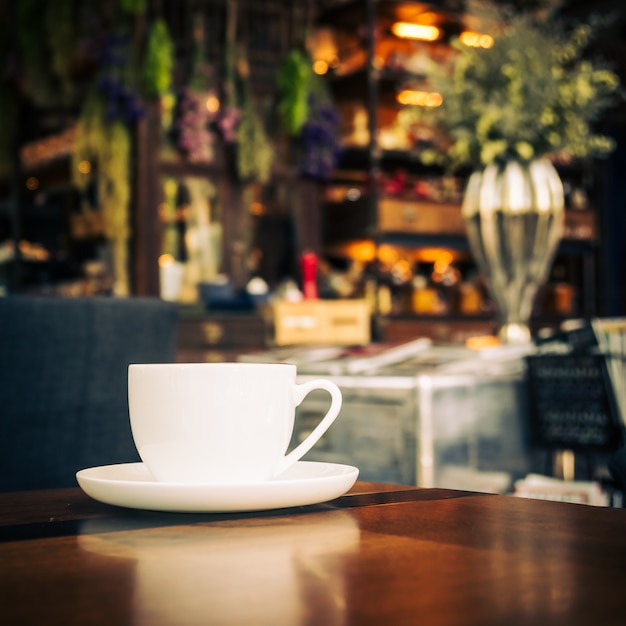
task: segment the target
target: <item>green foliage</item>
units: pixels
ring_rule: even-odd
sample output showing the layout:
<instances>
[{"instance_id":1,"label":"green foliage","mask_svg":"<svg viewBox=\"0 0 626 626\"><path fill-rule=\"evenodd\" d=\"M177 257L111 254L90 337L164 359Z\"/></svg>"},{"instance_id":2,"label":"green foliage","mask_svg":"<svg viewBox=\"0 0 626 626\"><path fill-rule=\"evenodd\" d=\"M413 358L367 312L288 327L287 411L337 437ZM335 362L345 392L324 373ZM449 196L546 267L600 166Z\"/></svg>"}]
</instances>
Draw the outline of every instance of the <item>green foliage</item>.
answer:
<instances>
[{"instance_id":1,"label":"green foliage","mask_svg":"<svg viewBox=\"0 0 626 626\"><path fill-rule=\"evenodd\" d=\"M142 80L144 92L150 98L156 98L168 92L171 86L174 61L174 47L166 24L163 19L157 19L153 24L150 31L144 63Z\"/></svg>"},{"instance_id":2,"label":"green foliage","mask_svg":"<svg viewBox=\"0 0 626 626\"><path fill-rule=\"evenodd\" d=\"M274 151L265 131L263 122L248 99L242 104L241 115L236 131L237 153L237 168L239 177L243 180L252 179L264 184L269 180L274 159Z\"/></svg>"},{"instance_id":3,"label":"green foliage","mask_svg":"<svg viewBox=\"0 0 626 626\"><path fill-rule=\"evenodd\" d=\"M58 95L55 91L47 60L46 35L46 24L42 17L42 4L37 0L21 0L16 7L17 29L17 45L23 73L22 82L22 87L24 91L36 105L46 105L55 104L58 99Z\"/></svg>"},{"instance_id":4,"label":"green foliage","mask_svg":"<svg viewBox=\"0 0 626 626\"><path fill-rule=\"evenodd\" d=\"M96 93L92 92L87 97L81 112L76 129L75 148L72 155L72 181L79 190L84 190L93 176L97 174L97 184L99 204L104 214L104 234L113 245L114 252L116 283L116 293L123 295L128 291L127 258L126 245L130 234L129 213L130 192L131 138L129 128L118 119L108 124L104 121L104 103ZM82 161L88 161L91 165L91 172L82 174L80 165Z\"/></svg>"},{"instance_id":5,"label":"green foliage","mask_svg":"<svg viewBox=\"0 0 626 626\"><path fill-rule=\"evenodd\" d=\"M51 56L50 60L53 71L60 83L62 94L67 101L71 100L74 94L74 86L71 73L75 47L77 40L75 6L73 0L55 0L55 3L47 3L47 8L45 14L45 22L47 41Z\"/></svg>"},{"instance_id":6,"label":"green foliage","mask_svg":"<svg viewBox=\"0 0 626 626\"><path fill-rule=\"evenodd\" d=\"M239 118L235 130L236 158L235 163L238 177L243 181L254 181L265 183L269 180L275 156L275 152L265 129L265 120L261 113L262 108L253 96L250 85L248 64L246 52L242 47L236 48L230 42L227 46L226 57L226 72L225 97L227 106L238 112Z\"/></svg>"},{"instance_id":7,"label":"green foliage","mask_svg":"<svg viewBox=\"0 0 626 626\"><path fill-rule=\"evenodd\" d=\"M300 132L309 115L309 106L308 99L314 74L312 70L310 57L298 50L292 50L289 54L280 68L277 77L277 83L279 95L279 111L283 125L289 134L296 135Z\"/></svg>"},{"instance_id":8,"label":"green foliage","mask_svg":"<svg viewBox=\"0 0 626 626\"><path fill-rule=\"evenodd\" d=\"M92 92L85 101L76 129L76 144L72 156L72 172L73 182L79 190L85 190L93 174L97 172L99 202L106 214L105 233L111 239L119 237L125 238L129 235L127 213L130 196L130 184L129 179L131 142L129 130L121 121L116 120L109 124L104 122L104 105L102 99ZM91 173L82 173L79 166L82 161L89 161L92 166Z\"/></svg>"},{"instance_id":9,"label":"green foliage","mask_svg":"<svg viewBox=\"0 0 626 626\"><path fill-rule=\"evenodd\" d=\"M147 0L120 0L119 5L123 12L133 15L141 14L145 12L146 8Z\"/></svg>"},{"instance_id":10,"label":"green foliage","mask_svg":"<svg viewBox=\"0 0 626 626\"><path fill-rule=\"evenodd\" d=\"M529 160L546 155L557 155L568 158L605 155L613 149L612 139L594 132L592 125L619 92L619 78L612 71L582 57L592 35L592 27L586 24L577 26L568 32L556 20L539 21L529 14L518 14L507 19L501 32L495 35L493 47L486 49L465 47L458 40L452 43L456 52L451 68L434 67L431 76L432 86L443 95L443 106L428 110L413 107L403 115L405 123L426 122L434 125L445 139L444 144L422 153L422 159L431 162L444 162L454 167L464 165L479 167L510 158Z\"/></svg>"}]
</instances>

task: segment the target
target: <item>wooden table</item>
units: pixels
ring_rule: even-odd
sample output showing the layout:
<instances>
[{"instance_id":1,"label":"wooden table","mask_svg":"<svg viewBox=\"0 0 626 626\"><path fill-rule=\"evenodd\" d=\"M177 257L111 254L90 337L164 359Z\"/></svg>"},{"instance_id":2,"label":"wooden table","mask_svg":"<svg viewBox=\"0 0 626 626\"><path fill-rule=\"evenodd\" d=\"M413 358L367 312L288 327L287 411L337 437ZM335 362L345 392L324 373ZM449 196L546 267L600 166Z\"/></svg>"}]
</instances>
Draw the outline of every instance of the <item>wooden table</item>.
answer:
<instances>
[{"instance_id":1,"label":"wooden table","mask_svg":"<svg viewBox=\"0 0 626 626\"><path fill-rule=\"evenodd\" d=\"M438 489L408 488L358 483L350 493L328 504L250 514L172 514L126 510L94 502L78 489L0 494L0 622L6 626L31 625L220 625L414 625L582 625L603 626L626 623L626 511Z\"/></svg>"}]
</instances>

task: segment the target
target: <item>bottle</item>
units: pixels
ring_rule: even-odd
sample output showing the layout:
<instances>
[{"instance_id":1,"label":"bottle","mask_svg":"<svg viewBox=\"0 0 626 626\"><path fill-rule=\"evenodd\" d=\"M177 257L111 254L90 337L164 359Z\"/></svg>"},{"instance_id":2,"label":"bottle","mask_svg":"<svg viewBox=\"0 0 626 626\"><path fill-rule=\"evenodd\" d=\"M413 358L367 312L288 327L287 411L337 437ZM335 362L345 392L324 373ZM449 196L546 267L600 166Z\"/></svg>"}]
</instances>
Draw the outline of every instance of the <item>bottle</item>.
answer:
<instances>
[{"instance_id":1,"label":"bottle","mask_svg":"<svg viewBox=\"0 0 626 626\"><path fill-rule=\"evenodd\" d=\"M309 300L314 300L318 299L317 279L317 270L318 262L317 255L311 251L305 251L302 255L301 259L302 269L302 282L304 299Z\"/></svg>"},{"instance_id":2,"label":"bottle","mask_svg":"<svg viewBox=\"0 0 626 626\"><path fill-rule=\"evenodd\" d=\"M437 293L435 289L428 285L428 279L424 276L420 274L413 278L412 284L413 288L412 301L412 306L414 313L421 314L434 314L437 310Z\"/></svg>"}]
</instances>

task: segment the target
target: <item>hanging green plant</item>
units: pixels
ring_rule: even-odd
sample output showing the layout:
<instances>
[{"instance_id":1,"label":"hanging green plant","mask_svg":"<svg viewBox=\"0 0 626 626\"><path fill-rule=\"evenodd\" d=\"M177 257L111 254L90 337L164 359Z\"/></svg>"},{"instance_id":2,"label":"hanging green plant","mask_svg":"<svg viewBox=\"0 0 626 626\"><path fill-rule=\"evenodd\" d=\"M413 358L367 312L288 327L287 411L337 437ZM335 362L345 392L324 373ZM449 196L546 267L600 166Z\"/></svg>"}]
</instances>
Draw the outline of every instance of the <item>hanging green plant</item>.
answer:
<instances>
[{"instance_id":1,"label":"hanging green plant","mask_svg":"<svg viewBox=\"0 0 626 626\"><path fill-rule=\"evenodd\" d=\"M47 106L56 104L59 98L59 92L54 88L46 46L46 34L45 23L41 19L42 5L39 0L22 0L16 4L17 40L18 52L21 64L20 84L24 92L36 105Z\"/></svg>"},{"instance_id":2,"label":"hanging green plant","mask_svg":"<svg viewBox=\"0 0 626 626\"><path fill-rule=\"evenodd\" d=\"M236 140L238 148L238 169L239 177L243 180L254 180L261 183L265 183L269 180L274 159L274 150L267 135L262 118L253 102L247 78L240 75L241 84L242 100L240 107L241 115L236 131Z\"/></svg>"},{"instance_id":3,"label":"hanging green plant","mask_svg":"<svg viewBox=\"0 0 626 626\"><path fill-rule=\"evenodd\" d=\"M226 55L227 74L225 89L227 106L223 107L218 124L225 142L235 148L235 164L239 178L243 180L265 183L269 180L274 160L274 150L265 130L264 120L259 113L258 103L254 102L249 83L249 67L244 48L236 49L234 45L228 43Z\"/></svg>"},{"instance_id":4,"label":"hanging green plant","mask_svg":"<svg viewBox=\"0 0 626 626\"><path fill-rule=\"evenodd\" d=\"M128 209L130 198L129 172L131 140L128 127L119 121L114 121L107 129L107 140L101 148L98 155L99 195L102 199L105 212L105 236L112 240L127 240L130 233L128 214Z\"/></svg>"},{"instance_id":5,"label":"hanging green plant","mask_svg":"<svg viewBox=\"0 0 626 626\"><path fill-rule=\"evenodd\" d=\"M118 119L108 123L105 120L105 105L101 97L93 91L87 97L78 121L76 131L75 148L72 155L72 181L80 191L85 191L92 179L96 175L99 205L104 214L104 235L111 244L113 251L115 281L114 290L117 295L125 295L129 294L128 259L127 245L130 234L129 216L130 186L129 176L131 153L131 139L128 127Z\"/></svg>"},{"instance_id":6,"label":"hanging green plant","mask_svg":"<svg viewBox=\"0 0 626 626\"><path fill-rule=\"evenodd\" d=\"M310 58L304 53L297 49L291 51L278 71L277 82L279 97L278 108L282 123L287 132L291 135L299 134L309 115L309 96L314 75Z\"/></svg>"},{"instance_id":7,"label":"hanging green plant","mask_svg":"<svg viewBox=\"0 0 626 626\"><path fill-rule=\"evenodd\" d=\"M145 12L146 8L147 0L119 0L119 5L123 12L133 15L141 14Z\"/></svg>"},{"instance_id":8,"label":"hanging green plant","mask_svg":"<svg viewBox=\"0 0 626 626\"><path fill-rule=\"evenodd\" d=\"M337 165L340 155L339 132L339 116L325 80L313 72L311 58L305 53L297 49L291 51L279 70L277 80L279 94L278 111L282 125L288 135L297 140L292 144L296 150L300 173L304 176L316 179L326 179Z\"/></svg>"},{"instance_id":9,"label":"hanging green plant","mask_svg":"<svg viewBox=\"0 0 626 626\"><path fill-rule=\"evenodd\" d=\"M243 106L240 119L236 131L236 140L238 148L237 157L238 175L243 180L255 180L261 183L266 183L270 178L274 157L274 151L265 131L262 121L252 105L251 101L247 100Z\"/></svg>"},{"instance_id":10,"label":"hanging green plant","mask_svg":"<svg viewBox=\"0 0 626 626\"><path fill-rule=\"evenodd\" d=\"M50 53L50 61L55 77L59 80L61 95L64 102L71 102L75 94L75 87L72 76L72 67L77 37L76 26L75 3L71 0L57 0L45 4L45 28L46 40Z\"/></svg>"},{"instance_id":11,"label":"hanging green plant","mask_svg":"<svg viewBox=\"0 0 626 626\"><path fill-rule=\"evenodd\" d=\"M75 145L72 154L72 163L71 167L72 181L79 191L85 191L92 179L94 173L90 163L96 159L102 143L106 141L103 119L104 106L102 100L93 93L87 96L84 103L76 126Z\"/></svg>"},{"instance_id":12,"label":"hanging green plant","mask_svg":"<svg viewBox=\"0 0 626 626\"><path fill-rule=\"evenodd\" d=\"M172 83L172 74L174 63L174 47L166 24L163 19L157 19L152 25L148 39L147 49L143 67L142 83L145 95L150 98L157 98L167 93Z\"/></svg>"},{"instance_id":13,"label":"hanging green plant","mask_svg":"<svg viewBox=\"0 0 626 626\"><path fill-rule=\"evenodd\" d=\"M19 60L19 84L24 93L35 105L44 107L72 105L76 98L76 85L73 74L78 34L77 3L73 0L58 0L54 2L42 2L38 0L21 0L16 5L16 50Z\"/></svg>"},{"instance_id":14,"label":"hanging green plant","mask_svg":"<svg viewBox=\"0 0 626 626\"><path fill-rule=\"evenodd\" d=\"M130 192L129 178L130 164L131 140L128 127L118 120L109 127L109 141L100 154L99 167L100 176L99 181L99 193L103 194L104 224L104 235L111 243L113 251L114 275L114 293L121 296L129 295L130 289L128 270L128 242L130 234L129 214Z\"/></svg>"}]
</instances>

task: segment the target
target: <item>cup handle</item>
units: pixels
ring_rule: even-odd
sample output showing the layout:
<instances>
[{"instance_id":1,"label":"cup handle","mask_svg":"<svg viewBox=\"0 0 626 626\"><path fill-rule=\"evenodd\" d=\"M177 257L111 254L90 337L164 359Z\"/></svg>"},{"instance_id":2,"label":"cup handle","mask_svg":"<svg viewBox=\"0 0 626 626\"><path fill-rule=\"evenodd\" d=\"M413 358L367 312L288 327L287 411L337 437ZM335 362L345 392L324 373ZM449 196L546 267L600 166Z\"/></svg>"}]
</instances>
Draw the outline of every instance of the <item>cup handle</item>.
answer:
<instances>
[{"instance_id":1,"label":"cup handle","mask_svg":"<svg viewBox=\"0 0 626 626\"><path fill-rule=\"evenodd\" d=\"M309 435L295 448L280 461L274 473L275 477L291 466L312 448L333 423L341 410L342 402L342 395L338 386L334 383L328 380L322 379L315 379L304 383L295 385L294 390L294 400L296 406L300 405L306 396L313 390L320 389L327 391L331 397L331 405L326 414Z\"/></svg>"}]
</instances>

